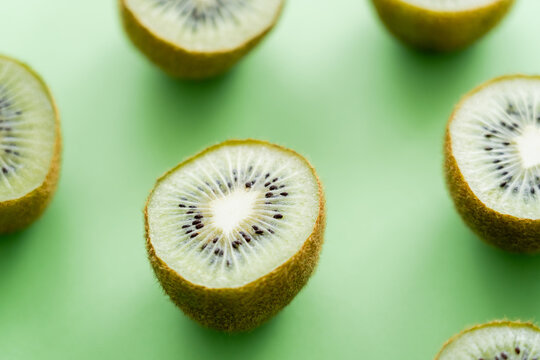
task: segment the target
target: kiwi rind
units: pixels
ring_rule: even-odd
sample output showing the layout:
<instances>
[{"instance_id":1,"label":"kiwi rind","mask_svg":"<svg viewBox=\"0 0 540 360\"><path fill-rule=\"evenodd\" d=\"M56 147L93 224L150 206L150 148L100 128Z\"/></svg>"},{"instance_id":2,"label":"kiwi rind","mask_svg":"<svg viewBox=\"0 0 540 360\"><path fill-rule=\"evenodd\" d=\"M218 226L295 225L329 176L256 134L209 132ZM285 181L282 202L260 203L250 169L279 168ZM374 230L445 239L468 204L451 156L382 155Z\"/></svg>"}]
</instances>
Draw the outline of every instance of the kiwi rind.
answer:
<instances>
[{"instance_id":1,"label":"kiwi rind","mask_svg":"<svg viewBox=\"0 0 540 360\"><path fill-rule=\"evenodd\" d=\"M468 10L458 11L438 11L426 9L397 0L372 0L375 7L382 21L388 30L405 44L418 49L441 52L448 52L462 49L472 44L491 30L501 21L511 8L515 0L500 0L488 5Z\"/></svg>"},{"instance_id":2,"label":"kiwi rind","mask_svg":"<svg viewBox=\"0 0 540 360\"><path fill-rule=\"evenodd\" d=\"M450 338L443 346L439 352L435 357L434 360L438 360L446 348L452 343L459 338L468 333L478 330L491 327L500 327L523 328L529 328L535 331L540 332L540 328L539 328L531 322L514 321L504 320L497 320L488 323L477 325L464 330Z\"/></svg>"},{"instance_id":3,"label":"kiwi rind","mask_svg":"<svg viewBox=\"0 0 540 360\"><path fill-rule=\"evenodd\" d=\"M39 81L53 108L55 119L56 134L55 135L56 141L54 145L54 151L47 175L41 185L32 191L21 197L16 199L0 202L0 234L12 233L27 227L39 218L47 207L56 191L61 164L61 156L62 144L59 113L53 97L48 87L40 76L32 69L27 65L15 59L5 56L0 55L0 58L6 59L14 62L23 67L35 77Z\"/></svg>"},{"instance_id":4,"label":"kiwi rind","mask_svg":"<svg viewBox=\"0 0 540 360\"><path fill-rule=\"evenodd\" d=\"M158 179L155 188L169 175L182 167L208 153L225 146L239 144L257 144L272 147L286 151L304 161L309 167L317 180L319 190L320 204L318 217L311 233L300 250L283 264L264 276L250 283L238 288L209 288L190 282L168 266L156 253L149 235L148 206L154 190L150 193L144 211L146 235L146 246L149 259L154 271L164 290L175 304L188 316L204 326L227 332L242 332L254 329L274 316L291 301L306 284L316 268L323 242L323 237L326 223L325 200L322 186L314 168L306 159L294 151L281 146L258 140L249 139L245 140L229 140L210 147L181 163Z\"/></svg>"},{"instance_id":5,"label":"kiwi rind","mask_svg":"<svg viewBox=\"0 0 540 360\"><path fill-rule=\"evenodd\" d=\"M540 220L526 219L500 213L486 206L471 190L459 168L452 151L452 144L450 132L450 125L457 112L468 98L494 83L510 79L534 79L540 81L540 76L518 75L508 75L493 79L471 91L457 105L447 124L444 149L444 166L446 183L457 210L467 225L483 240L487 243L498 247L509 252L534 254L540 252Z\"/></svg>"},{"instance_id":6,"label":"kiwi rind","mask_svg":"<svg viewBox=\"0 0 540 360\"><path fill-rule=\"evenodd\" d=\"M162 38L154 33L138 21L135 15L124 2L127 0L119 0L122 21L126 33L135 46L144 54L156 65L169 75L176 78L193 79L204 79L217 76L226 72L257 45L272 30L280 16L283 9L284 3L282 2L281 6L270 26L254 38L236 48L225 51L212 53L192 51L180 47Z\"/></svg>"}]
</instances>

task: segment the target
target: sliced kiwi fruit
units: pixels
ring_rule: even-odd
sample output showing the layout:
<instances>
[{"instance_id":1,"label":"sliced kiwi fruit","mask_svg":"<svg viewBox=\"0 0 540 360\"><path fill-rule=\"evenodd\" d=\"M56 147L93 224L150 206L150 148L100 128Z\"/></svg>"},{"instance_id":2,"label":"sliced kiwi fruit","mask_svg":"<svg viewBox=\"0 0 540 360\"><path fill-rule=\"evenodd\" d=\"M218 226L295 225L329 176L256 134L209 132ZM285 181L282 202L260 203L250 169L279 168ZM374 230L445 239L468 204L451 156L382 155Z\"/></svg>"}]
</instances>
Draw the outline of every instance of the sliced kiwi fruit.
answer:
<instances>
[{"instance_id":1,"label":"sliced kiwi fruit","mask_svg":"<svg viewBox=\"0 0 540 360\"><path fill-rule=\"evenodd\" d=\"M381 19L390 32L407 45L425 50L449 52L469 46L496 26L507 13L515 0L372 0Z\"/></svg>"},{"instance_id":2,"label":"sliced kiwi fruit","mask_svg":"<svg viewBox=\"0 0 540 360\"><path fill-rule=\"evenodd\" d=\"M486 242L512 252L535 253L540 252L540 76L515 75L496 78L470 92L457 106L449 120L446 133L445 150L445 170L448 187L457 209L467 224Z\"/></svg>"},{"instance_id":3,"label":"sliced kiwi fruit","mask_svg":"<svg viewBox=\"0 0 540 360\"><path fill-rule=\"evenodd\" d=\"M540 329L531 323L504 321L496 321L489 323L475 326L460 333L449 340L435 358L435 360L540 360Z\"/></svg>"},{"instance_id":4,"label":"sliced kiwi fruit","mask_svg":"<svg viewBox=\"0 0 540 360\"><path fill-rule=\"evenodd\" d=\"M60 164L61 139L58 113L53 99L47 87L40 77L27 66L11 58L0 56L0 233L10 233L26 227L38 218L47 206L56 188Z\"/></svg>"},{"instance_id":5,"label":"sliced kiwi fruit","mask_svg":"<svg viewBox=\"0 0 540 360\"><path fill-rule=\"evenodd\" d=\"M273 28L279 17L285 0L119 0L124 27L132 42L153 62L170 75L175 77L199 79L215 76L225 72L234 65L256 45Z\"/></svg>"},{"instance_id":6,"label":"sliced kiwi fruit","mask_svg":"<svg viewBox=\"0 0 540 360\"><path fill-rule=\"evenodd\" d=\"M190 317L205 326L228 332L246 331L255 328L273 316L289 303L308 281L316 266L323 241L325 222L325 202L322 188L315 171L308 161L294 151L259 140L232 140L211 147L183 162L160 178L149 196L145 210L147 248L151 264L166 293Z\"/></svg>"}]
</instances>

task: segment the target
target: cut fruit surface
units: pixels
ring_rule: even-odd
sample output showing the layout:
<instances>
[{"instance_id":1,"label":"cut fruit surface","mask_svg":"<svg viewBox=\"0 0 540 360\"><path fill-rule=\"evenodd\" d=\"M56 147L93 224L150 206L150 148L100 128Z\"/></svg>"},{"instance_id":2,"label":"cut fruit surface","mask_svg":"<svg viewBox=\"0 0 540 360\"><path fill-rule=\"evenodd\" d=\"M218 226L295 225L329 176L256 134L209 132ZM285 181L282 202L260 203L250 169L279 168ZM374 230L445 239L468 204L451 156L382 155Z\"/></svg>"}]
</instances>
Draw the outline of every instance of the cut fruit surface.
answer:
<instances>
[{"instance_id":1,"label":"cut fruit surface","mask_svg":"<svg viewBox=\"0 0 540 360\"><path fill-rule=\"evenodd\" d=\"M540 218L540 79L536 78L517 77L502 79L483 88L465 100L454 115L449 130L452 141L452 151L463 176L474 194L488 207L500 213L535 220Z\"/></svg>"},{"instance_id":2,"label":"cut fruit surface","mask_svg":"<svg viewBox=\"0 0 540 360\"><path fill-rule=\"evenodd\" d=\"M39 79L23 65L11 59L0 57L0 202L17 199L29 193L39 187L44 181L50 170L52 160L55 152L56 134L56 114L47 90Z\"/></svg>"},{"instance_id":3,"label":"cut fruit surface","mask_svg":"<svg viewBox=\"0 0 540 360\"><path fill-rule=\"evenodd\" d=\"M250 330L262 324L289 303L308 281L316 266L322 245L325 225L325 207L323 192L316 173L308 162L294 151L258 140L232 140L209 148L192 158L182 163L159 179L147 202L145 211L147 246L151 263L157 276L168 295L187 315L206 326L229 332Z\"/></svg>"},{"instance_id":4,"label":"cut fruit surface","mask_svg":"<svg viewBox=\"0 0 540 360\"><path fill-rule=\"evenodd\" d=\"M467 330L459 334L447 343L436 358L436 360L536 360L540 359L540 330L532 324L513 322L495 322L478 326Z\"/></svg>"},{"instance_id":5,"label":"cut fruit surface","mask_svg":"<svg viewBox=\"0 0 540 360\"><path fill-rule=\"evenodd\" d=\"M420 7L436 11L444 11L455 12L469 10L483 7L501 1L499 0L403 0L403 2Z\"/></svg>"},{"instance_id":6,"label":"cut fruit surface","mask_svg":"<svg viewBox=\"0 0 540 360\"><path fill-rule=\"evenodd\" d=\"M239 144L222 147L204 155L167 175L154 190L148 205L149 235L157 255L182 276L191 282L212 288L238 287L256 280L285 262L300 249L313 230L319 214L320 198L317 179L303 160L283 150L254 143Z\"/></svg>"},{"instance_id":7,"label":"cut fruit surface","mask_svg":"<svg viewBox=\"0 0 540 360\"><path fill-rule=\"evenodd\" d=\"M282 5L282 0L125 0L126 4L145 27L160 37L187 50L197 52L221 52L237 48L259 35L273 25Z\"/></svg>"}]
</instances>

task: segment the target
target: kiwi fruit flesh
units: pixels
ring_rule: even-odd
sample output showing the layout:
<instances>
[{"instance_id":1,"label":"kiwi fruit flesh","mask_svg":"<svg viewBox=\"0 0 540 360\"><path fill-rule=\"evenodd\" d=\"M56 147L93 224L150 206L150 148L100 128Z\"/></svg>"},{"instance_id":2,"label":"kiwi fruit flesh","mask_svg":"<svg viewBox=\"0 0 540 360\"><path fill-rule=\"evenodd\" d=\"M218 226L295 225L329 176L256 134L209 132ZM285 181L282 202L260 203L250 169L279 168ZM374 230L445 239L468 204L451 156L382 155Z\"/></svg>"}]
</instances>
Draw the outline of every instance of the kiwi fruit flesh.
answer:
<instances>
[{"instance_id":1,"label":"kiwi fruit flesh","mask_svg":"<svg viewBox=\"0 0 540 360\"><path fill-rule=\"evenodd\" d=\"M431 51L449 52L467 47L486 34L499 23L513 5L514 0L372 0L375 7L383 23L392 34L406 44L415 48Z\"/></svg>"},{"instance_id":2,"label":"kiwi fruit flesh","mask_svg":"<svg viewBox=\"0 0 540 360\"><path fill-rule=\"evenodd\" d=\"M470 92L457 106L449 120L446 133L445 148L445 171L448 187L457 209L464 220L482 239L505 250L526 253L538 253L540 249L540 76L513 75L496 78Z\"/></svg>"},{"instance_id":3,"label":"kiwi fruit flesh","mask_svg":"<svg viewBox=\"0 0 540 360\"><path fill-rule=\"evenodd\" d=\"M46 208L56 188L60 164L60 156L61 140L58 113L53 99L47 87L38 75L27 66L12 58L0 56L0 234L10 233L26 227L38 218Z\"/></svg>"},{"instance_id":4,"label":"kiwi fruit flesh","mask_svg":"<svg viewBox=\"0 0 540 360\"><path fill-rule=\"evenodd\" d=\"M202 79L222 74L228 70L261 41L277 22L285 0L119 0L124 27L129 37L138 49L144 53L150 60L171 76L183 78Z\"/></svg>"},{"instance_id":5,"label":"kiwi fruit flesh","mask_svg":"<svg viewBox=\"0 0 540 360\"><path fill-rule=\"evenodd\" d=\"M151 264L165 291L177 306L189 316L204 326L228 332L248 331L258 326L273 316L289 303L308 281L317 264L322 244L325 225L325 202L321 185L315 171L308 161L294 151L262 141L249 139L227 141L209 148L180 164L160 178L149 196L145 210L147 248Z\"/></svg>"},{"instance_id":6,"label":"kiwi fruit flesh","mask_svg":"<svg viewBox=\"0 0 540 360\"><path fill-rule=\"evenodd\" d=\"M540 360L540 329L531 323L504 321L495 321L485 324L475 326L460 333L449 340L435 358L435 360Z\"/></svg>"}]
</instances>

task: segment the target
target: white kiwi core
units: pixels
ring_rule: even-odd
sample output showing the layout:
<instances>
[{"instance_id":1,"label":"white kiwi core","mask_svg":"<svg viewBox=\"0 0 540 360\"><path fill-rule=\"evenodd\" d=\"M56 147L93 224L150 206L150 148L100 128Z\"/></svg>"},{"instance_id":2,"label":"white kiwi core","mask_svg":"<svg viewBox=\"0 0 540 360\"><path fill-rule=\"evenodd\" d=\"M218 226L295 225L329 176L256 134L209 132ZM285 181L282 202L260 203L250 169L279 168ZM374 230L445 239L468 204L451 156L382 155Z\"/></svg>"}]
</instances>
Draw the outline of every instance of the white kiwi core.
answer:
<instances>
[{"instance_id":1,"label":"white kiwi core","mask_svg":"<svg viewBox=\"0 0 540 360\"><path fill-rule=\"evenodd\" d=\"M492 325L464 333L447 345L440 355L439 360L492 360L496 359L503 360L540 360L540 332L530 327L518 324L511 326L501 324L499 325Z\"/></svg>"},{"instance_id":2,"label":"white kiwi core","mask_svg":"<svg viewBox=\"0 0 540 360\"><path fill-rule=\"evenodd\" d=\"M301 157L289 151L270 145L247 141L220 146L175 169L160 180L150 197L147 209L148 235L157 256L185 279L195 284L211 288L231 288L243 286L267 274L284 263L300 250L313 231L318 217L321 199L317 178L309 164Z\"/></svg>"},{"instance_id":3,"label":"white kiwi core","mask_svg":"<svg viewBox=\"0 0 540 360\"><path fill-rule=\"evenodd\" d=\"M526 219L540 220L540 79L526 77L512 77L500 79L466 98L455 114L450 125L450 131L452 151L462 175L472 191L486 206L500 213Z\"/></svg>"},{"instance_id":4,"label":"white kiwi core","mask_svg":"<svg viewBox=\"0 0 540 360\"><path fill-rule=\"evenodd\" d=\"M157 36L181 48L195 52L224 52L236 49L258 36L271 27L275 21L283 4L283 0L125 0L126 6L132 11L139 22Z\"/></svg>"},{"instance_id":5,"label":"white kiwi core","mask_svg":"<svg viewBox=\"0 0 540 360\"><path fill-rule=\"evenodd\" d=\"M540 163L540 127L533 125L528 125L524 130L522 135L517 137L516 140L517 147L522 160L522 164L525 169L529 169L537 167Z\"/></svg>"},{"instance_id":6,"label":"white kiwi core","mask_svg":"<svg viewBox=\"0 0 540 360\"><path fill-rule=\"evenodd\" d=\"M482 7L487 6L494 3L500 2L502 0L402 0L403 2L420 7L431 10L438 11L444 11L453 12L464 11L478 8Z\"/></svg>"},{"instance_id":7,"label":"white kiwi core","mask_svg":"<svg viewBox=\"0 0 540 360\"><path fill-rule=\"evenodd\" d=\"M50 169L56 140L56 118L54 108L49 98L47 90L34 74L22 65L10 59L0 56L0 202L17 199L26 195L41 185L44 181Z\"/></svg>"}]
</instances>

